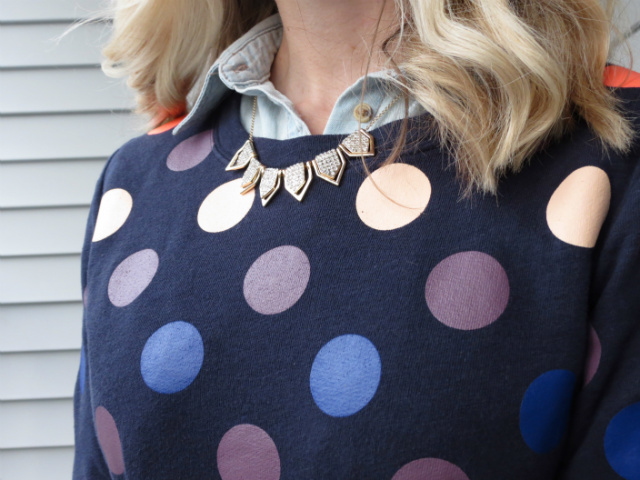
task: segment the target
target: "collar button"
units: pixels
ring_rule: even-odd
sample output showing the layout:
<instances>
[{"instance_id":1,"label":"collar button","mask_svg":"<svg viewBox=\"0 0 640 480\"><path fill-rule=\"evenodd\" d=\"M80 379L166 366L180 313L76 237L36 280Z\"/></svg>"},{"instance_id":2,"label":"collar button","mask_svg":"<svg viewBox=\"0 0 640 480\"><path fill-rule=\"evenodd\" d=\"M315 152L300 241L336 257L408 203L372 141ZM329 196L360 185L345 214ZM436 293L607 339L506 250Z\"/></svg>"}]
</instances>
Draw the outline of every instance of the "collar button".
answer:
<instances>
[{"instance_id":1,"label":"collar button","mask_svg":"<svg viewBox=\"0 0 640 480\"><path fill-rule=\"evenodd\" d=\"M372 107L366 103L362 103L355 106L353 113L354 117L357 121L362 123L366 123L370 121L373 113Z\"/></svg>"}]
</instances>

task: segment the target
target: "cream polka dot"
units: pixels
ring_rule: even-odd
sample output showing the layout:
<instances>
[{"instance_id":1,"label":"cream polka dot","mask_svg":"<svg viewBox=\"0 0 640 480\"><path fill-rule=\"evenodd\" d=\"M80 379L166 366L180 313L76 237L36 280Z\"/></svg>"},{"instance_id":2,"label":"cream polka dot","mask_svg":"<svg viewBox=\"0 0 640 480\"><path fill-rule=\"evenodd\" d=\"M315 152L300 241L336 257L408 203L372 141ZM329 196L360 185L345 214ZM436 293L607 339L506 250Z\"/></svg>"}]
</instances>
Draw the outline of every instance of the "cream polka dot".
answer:
<instances>
[{"instance_id":1,"label":"cream polka dot","mask_svg":"<svg viewBox=\"0 0 640 480\"><path fill-rule=\"evenodd\" d=\"M576 170L566 177L556 189L548 202L546 213L547 224L554 235L559 239L571 245L590 248L595 245L601 228L609 209L611 194L611 188L608 176L602 169L594 166L586 166Z\"/></svg>"},{"instance_id":2,"label":"cream polka dot","mask_svg":"<svg viewBox=\"0 0 640 480\"><path fill-rule=\"evenodd\" d=\"M230 229L241 221L247 214L251 208L255 195L255 188L243 195L241 193L241 187L242 177L238 179L222 184L209 193L202 203L199 209L197 219L199 226L204 230L211 233L221 232Z\"/></svg>"},{"instance_id":3,"label":"cream polka dot","mask_svg":"<svg viewBox=\"0 0 640 480\"><path fill-rule=\"evenodd\" d=\"M392 163L376 170L361 184L356 197L356 210L361 220L368 226L377 230L392 230L405 226L417 218L425 209L430 199L431 193L431 185L429 179L421 170L414 166L401 163ZM376 187L376 184L390 199L386 198Z\"/></svg>"},{"instance_id":4,"label":"cream polka dot","mask_svg":"<svg viewBox=\"0 0 640 480\"><path fill-rule=\"evenodd\" d=\"M133 202L130 193L121 188L115 188L107 191L103 194L100 203L93 235L92 241L96 242L105 238L116 232L125 222L131 211Z\"/></svg>"}]
</instances>

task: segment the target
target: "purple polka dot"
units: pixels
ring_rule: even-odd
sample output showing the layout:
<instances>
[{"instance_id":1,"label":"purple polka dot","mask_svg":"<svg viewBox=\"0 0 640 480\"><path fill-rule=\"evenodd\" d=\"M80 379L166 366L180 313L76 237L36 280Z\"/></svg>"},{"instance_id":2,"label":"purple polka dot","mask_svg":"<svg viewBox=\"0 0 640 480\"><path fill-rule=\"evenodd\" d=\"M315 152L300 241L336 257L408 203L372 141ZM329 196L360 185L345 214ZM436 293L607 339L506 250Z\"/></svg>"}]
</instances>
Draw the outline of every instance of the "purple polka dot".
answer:
<instances>
[{"instance_id":1,"label":"purple polka dot","mask_svg":"<svg viewBox=\"0 0 640 480\"><path fill-rule=\"evenodd\" d=\"M297 247L289 245L284 245L268 251L255 260L247 272L244 281L243 292L246 300L250 307L259 313L267 315L281 313L294 305L300 298L304 292L308 283L310 275L310 263L305 253Z\"/></svg>"},{"instance_id":2,"label":"purple polka dot","mask_svg":"<svg viewBox=\"0 0 640 480\"><path fill-rule=\"evenodd\" d=\"M88 302L88 288L89 287L85 286L82 297L83 304L84 308L87 308Z\"/></svg>"},{"instance_id":3,"label":"purple polka dot","mask_svg":"<svg viewBox=\"0 0 640 480\"><path fill-rule=\"evenodd\" d=\"M423 458L411 462L403 466L392 478L392 480L469 480L468 476L457 466L444 460L436 458Z\"/></svg>"},{"instance_id":4,"label":"purple polka dot","mask_svg":"<svg viewBox=\"0 0 640 480\"><path fill-rule=\"evenodd\" d=\"M217 458L218 470L222 480L279 480L281 471L280 459L276 445L267 433L255 425L247 424L240 424L227 431L221 440L217 452Z\"/></svg>"},{"instance_id":5,"label":"purple polka dot","mask_svg":"<svg viewBox=\"0 0 640 480\"><path fill-rule=\"evenodd\" d=\"M152 280L158 268L159 260L157 253L151 249L146 249L136 252L125 259L116 267L111 276L108 285L108 296L113 305L120 307L128 305L132 302L145 290Z\"/></svg>"},{"instance_id":6,"label":"purple polka dot","mask_svg":"<svg viewBox=\"0 0 640 480\"><path fill-rule=\"evenodd\" d=\"M425 296L428 307L437 320L450 327L463 330L473 330L487 326L496 320L505 310L509 297L509 281L505 271L498 261L488 254L477 251L465 251L447 257L434 267L428 277L425 288Z\"/></svg>"},{"instance_id":7,"label":"purple polka dot","mask_svg":"<svg viewBox=\"0 0 640 480\"><path fill-rule=\"evenodd\" d=\"M125 468L120 437L114 419L104 406L98 406L95 411L95 423L98 440L109 469L113 474L118 475L124 473Z\"/></svg>"},{"instance_id":8,"label":"purple polka dot","mask_svg":"<svg viewBox=\"0 0 640 480\"><path fill-rule=\"evenodd\" d=\"M212 130L207 130L186 139L176 146L170 153L167 159L167 166L170 170L177 171L183 171L191 168L202 162L209 154L212 150L213 146L213 134Z\"/></svg>"},{"instance_id":9,"label":"purple polka dot","mask_svg":"<svg viewBox=\"0 0 640 480\"><path fill-rule=\"evenodd\" d=\"M595 375L599 365L602 350L600 341L596 331L591 325L589 331L587 355L584 373L584 387L592 380Z\"/></svg>"}]
</instances>

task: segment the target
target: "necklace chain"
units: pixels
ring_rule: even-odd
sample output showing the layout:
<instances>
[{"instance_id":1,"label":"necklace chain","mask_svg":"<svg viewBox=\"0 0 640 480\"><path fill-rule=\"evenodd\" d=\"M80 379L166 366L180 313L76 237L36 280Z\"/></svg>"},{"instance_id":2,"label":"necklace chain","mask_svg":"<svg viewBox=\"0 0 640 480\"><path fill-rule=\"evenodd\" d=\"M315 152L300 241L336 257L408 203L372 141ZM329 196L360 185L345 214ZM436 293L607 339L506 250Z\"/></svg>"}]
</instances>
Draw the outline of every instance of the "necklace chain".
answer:
<instances>
[{"instance_id":1,"label":"necklace chain","mask_svg":"<svg viewBox=\"0 0 640 480\"><path fill-rule=\"evenodd\" d=\"M246 168L241 182L242 194L246 194L257 186L259 181L259 192L263 207L268 204L283 183L286 190L300 202L304 197L313 177L313 172L318 177L338 187L347 163L345 157L366 157L375 155L374 137L368 132L383 115L396 103L400 96L398 95L372 120L366 128L361 128L349 135L335 148L317 155L312 161L299 162L284 169L266 167L258 160L258 156L253 145L253 138L257 108L258 96L254 97L249 138L236 153L227 166L225 170L238 170Z\"/></svg>"},{"instance_id":2,"label":"necklace chain","mask_svg":"<svg viewBox=\"0 0 640 480\"><path fill-rule=\"evenodd\" d=\"M255 123L257 108L257 102L258 98L257 94L254 98L252 110L251 128L250 129L249 139L252 143L253 139L253 138Z\"/></svg>"}]
</instances>

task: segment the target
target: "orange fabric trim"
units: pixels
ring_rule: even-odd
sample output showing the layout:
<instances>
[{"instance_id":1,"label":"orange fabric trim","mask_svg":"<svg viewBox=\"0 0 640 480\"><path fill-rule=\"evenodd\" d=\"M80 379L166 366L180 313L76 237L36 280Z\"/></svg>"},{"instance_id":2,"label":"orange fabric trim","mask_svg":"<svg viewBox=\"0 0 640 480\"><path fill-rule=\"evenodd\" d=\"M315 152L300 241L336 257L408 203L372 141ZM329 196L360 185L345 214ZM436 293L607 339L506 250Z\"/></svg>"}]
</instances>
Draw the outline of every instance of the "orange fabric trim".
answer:
<instances>
[{"instance_id":1,"label":"orange fabric trim","mask_svg":"<svg viewBox=\"0 0 640 480\"><path fill-rule=\"evenodd\" d=\"M153 129L146 134L150 135L155 135L166 132L166 131L170 130L179 124L186 116L187 115L183 115L183 116L177 118L169 122L159 126Z\"/></svg>"},{"instance_id":2,"label":"orange fabric trim","mask_svg":"<svg viewBox=\"0 0 640 480\"><path fill-rule=\"evenodd\" d=\"M620 88L640 88L640 73L627 69L627 68L615 65L610 65L605 67L604 76L604 83L606 86Z\"/></svg>"}]
</instances>

